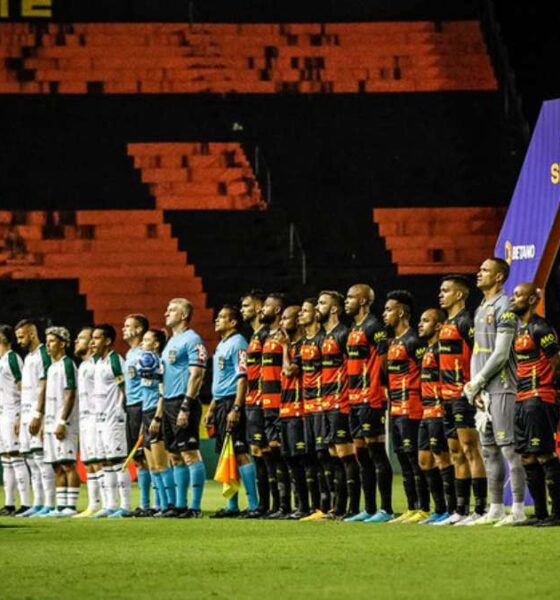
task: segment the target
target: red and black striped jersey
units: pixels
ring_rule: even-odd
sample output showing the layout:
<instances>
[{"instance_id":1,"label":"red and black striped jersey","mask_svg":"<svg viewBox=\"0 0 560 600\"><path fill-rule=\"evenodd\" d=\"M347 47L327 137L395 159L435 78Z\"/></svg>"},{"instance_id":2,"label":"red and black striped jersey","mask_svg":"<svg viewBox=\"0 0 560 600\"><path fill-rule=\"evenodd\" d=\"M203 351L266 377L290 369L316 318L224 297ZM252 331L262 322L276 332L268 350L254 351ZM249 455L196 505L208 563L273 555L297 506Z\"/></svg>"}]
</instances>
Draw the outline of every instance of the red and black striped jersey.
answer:
<instances>
[{"instance_id":1,"label":"red and black striped jersey","mask_svg":"<svg viewBox=\"0 0 560 600\"><path fill-rule=\"evenodd\" d=\"M246 405L260 404L262 400L261 385L262 351L264 342L269 332L267 327L263 326L254 332L250 339L247 352L247 386Z\"/></svg>"},{"instance_id":2,"label":"red and black striped jersey","mask_svg":"<svg viewBox=\"0 0 560 600\"><path fill-rule=\"evenodd\" d=\"M261 384L262 403L263 409L279 409L281 397L281 374L283 362L283 348L279 341L276 340L274 334L269 334L264 343L262 351Z\"/></svg>"},{"instance_id":3,"label":"red and black striped jersey","mask_svg":"<svg viewBox=\"0 0 560 600\"><path fill-rule=\"evenodd\" d=\"M412 329L408 329L404 334L391 340L388 351L387 361L388 367L389 397L391 404L391 416L397 416L405 415L412 419L421 419L423 411L420 395L420 366L425 349L417 334Z\"/></svg>"},{"instance_id":4,"label":"red and black striped jersey","mask_svg":"<svg viewBox=\"0 0 560 600\"><path fill-rule=\"evenodd\" d=\"M554 370L549 360L560 352L560 347L557 334L553 327L544 319L535 315L528 324L522 326L518 329L514 344L515 353L517 362L517 401L523 401L536 396L545 402L552 403L556 402L557 393Z\"/></svg>"},{"instance_id":5,"label":"red and black striped jersey","mask_svg":"<svg viewBox=\"0 0 560 600\"><path fill-rule=\"evenodd\" d=\"M294 375L288 376L282 373L281 380L281 393L280 418L299 417L303 417L303 404L301 378L301 372L297 371ZM299 358L301 351L302 339L289 344L289 354L290 362L297 364L301 361Z\"/></svg>"},{"instance_id":6,"label":"red and black striped jersey","mask_svg":"<svg viewBox=\"0 0 560 600\"><path fill-rule=\"evenodd\" d=\"M305 414L322 411L321 398L321 384L322 362L321 348L325 334L324 330L320 329L316 335L310 338L304 336L301 341L300 353L295 362L300 368L302 376L302 382Z\"/></svg>"},{"instance_id":7,"label":"red and black striped jersey","mask_svg":"<svg viewBox=\"0 0 560 600\"><path fill-rule=\"evenodd\" d=\"M350 404L368 403L372 408L381 408L387 403L381 379L382 375L382 362L381 357L387 354L387 333L376 317L370 314L359 324L355 324L350 331L347 344L348 360L348 376L349 398Z\"/></svg>"},{"instance_id":8,"label":"red and black striped jersey","mask_svg":"<svg viewBox=\"0 0 560 600\"><path fill-rule=\"evenodd\" d=\"M329 332L325 332L321 349L322 361L321 386L322 406L324 410L338 409L345 414L349 411L348 400L347 347L348 329L344 324L340 323Z\"/></svg>"},{"instance_id":9,"label":"red and black striped jersey","mask_svg":"<svg viewBox=\"0 0 560 600\"><path fill-rule=\"evenodd\" d=\"M422 359L421 370L421 395L423 410L422 418L434 418L443 416L443 406L441 400L441 388L439 366L439 348L438 341L426 348Z\"/></svg>"},{"instance_id":10,"label":"red and black striped jersey","mask_svg":"<svg viewBox=\"0 0 560 600\"><path fill-rule=\"evenodd\" d=\"M464 308L455 317L447 319L442 326L439 338L440 372L441 390L443 401L459 398L463 395L463 387L470 379L470 363L474 338L474 328L472 319Z\"/></svg>"}]
</instances>

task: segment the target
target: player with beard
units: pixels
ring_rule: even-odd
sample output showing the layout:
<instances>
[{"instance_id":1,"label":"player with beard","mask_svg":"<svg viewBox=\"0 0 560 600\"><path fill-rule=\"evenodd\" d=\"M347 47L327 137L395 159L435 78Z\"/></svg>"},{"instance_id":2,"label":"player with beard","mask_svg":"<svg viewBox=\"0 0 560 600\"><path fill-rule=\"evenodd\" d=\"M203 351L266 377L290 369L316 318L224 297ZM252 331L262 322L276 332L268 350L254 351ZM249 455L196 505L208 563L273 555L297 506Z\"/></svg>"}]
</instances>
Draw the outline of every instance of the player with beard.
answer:
<instances>
[{"instance_id":1,"label":"player with beard","mask_svg":"<svg viewBox=\"0 0 560 600\"><path fill-rule=\"evenodd\" d=\"M353 517L359 513L360 494L361 490L358 464L354 452L349 422L348 373L347 368L348 356L347 352L348 328L339 321L343 309L344 297L336 291L326 290L319 294L317 305L318 318L326 332L321 347L321 389L323 441L328 447L334 474L334 482L336 493L333 509L329 513L329 518L340 519Z\"/></svg>"},{"instance_id":2,"label":"player with beard","mask_svg":"<svg viewBox=\"0 0 560 600\"><path fill-rule=\"evenodd\" d=\"M406 290L396 290L388 293L383 316L385 325L389 327L394 335L390 342L387 359L388 365L388 387L391 406L391 425L393 445L402 469L403 483L408 505L404 513L389 523L417 523L429 517L429 492L424 474L420 468L418 458L418 432L423 410L420 395L420 366L425 348L410 324L413 301L412 295Z\"/></svg>"},{"instance_id":3,"label":"player with beard","mask_svg":"<svg viewBox=\"0 0 560 600\"><path fill-rule=\"evenodd\" d=\"M283 362L283 347L279 339L281 337L280 320L285 307L285 299L282 294L274 293L268 295L262 307L260 321L270 329L263 345L261 375L262 404L264 413L265 433L268 443L272 460L267 464L267 468L275 469L278 483L279 497L279 510L269 513L268 518L277 519L286 518L291 512L291 486L289 469L281 453L281 437L280 414L281 392L281 377Z\"/></svg>"},{"instance_id":4,"label":"player with beard","mask_svg":"<svg viewBox=\"0 0 560 600\"><path fill-rule=\"evenodd\" d=\"M51 465L44 462L42 432L45 398L46 374L50 361L45 345L40 342L38 331L36 324L29 320L22 320L15 327L15 332L18 344L27 353L24 359L21 386L21 417L18 425L20 448L20 454L24 456L25 462L29 468L34 499L33 506L29 511L23 512L22 516L33 518L43 516L54 510L55 500L55 490L54 471ZM16 468L16 477L29 480L29 476L25 467L18 464Z\"/></svg>"},{"instance_id":5,"label":"player with beard","mask_svg":"<svg viewBox=\"0 0 560 600\"><path fill-rule=\"evenodd\" d=\"M391 520L393 516L392 501L392 469L385 448L385 431L387 404L384 387L382 383L383 372L386 368L387 336L385 329L371 311L375 296L372 288L365 284L355 284L348 290L345 302L345 313L354 320L348 339L348 365L350 416L350 424L354 447L360 467L360 472L365 501L365 510L347 520L352 521L364 521L368 523L378 523ZM378 485L381 498L381 509L377 511L376 498L376 489Z\"/></svg>"},{"instance_id":6,"label":"player with beard","mask_svg":"<svg viewBox=\"0 0 560 600\"><path fill-rule=\"evenodd\" d=\"M455 512L456 506L454 484L454 470L451 464L445 432L444 419L444 410L442 402L439 361L439 333L447 315L440 309L430 308L421 315L418 327L419 337L428 344L422 360L421 371L421 393L423 413L419 431L419 460L421 468L425 474L435 506L434 513L420 524L434 524L450 517L449 512Z\"/></svg>"},{"instance_id":7,"label":"player with beard","mask_svg":"<svg viewBox=\"0 0 560 600\"><path fill-rule=\"evenodd\" d=\"M302 329L298 327L297 320L301 307L297 305L290 305L284 311L280 320L281 334L278 338L283 347L283 365L281 382L282 386L280 410L280 423L282 431L282 453L288 463L294 484L297 501L297 508L289 517L296 520L309 516L309 494L306 479L306 451L304 421L304 407L301 383L301 371L296 365L300 363L302 336Z\"/></svg>"},{"instance_id":8,"label":"player with beard","mask_svg":"<svg viewBox=\"0 0 560 600\"><path fill-rule=\"evenodd\" d=\"M244 322L251 326L252 332L247 351L247 392L245 404L246 424L248 442L255 465L257 476L257 485L259 497L259 505L256 511L246 513L248 518L257 518L266 515L270 510L270 497L272 493L272 512L276 512L279 508L279 497L275 466L269 449L264 426L264 413L262 405L261 375L262 365L262 349L269 330L267 326L261 323L261 313L266 295L260 290L252 290L241 297L241 314Z\"/></svg>"},{"instance_id":9,"label":"player with beard","mask_svg":"<svg viewBox=\"0 0 560 600\"><path fill-rule=\"evenodd\" d=\"M560 463L555 451L555 440L559 414L557 401L558 385L558 375L560 368L560 346L556 332L548 322L535 314L540 297L539 292L534 284L526 282L517 285L512 295L511 309L520 319L514 345L517 362L517 393L515 409L515 450L521 454L530 492L534 500L535 516L513 524L517 526L535 525L540 526L560 526ZM552 515L548 515L546 492L547 488L552 507Z\"/></svg>"}]
</instances>

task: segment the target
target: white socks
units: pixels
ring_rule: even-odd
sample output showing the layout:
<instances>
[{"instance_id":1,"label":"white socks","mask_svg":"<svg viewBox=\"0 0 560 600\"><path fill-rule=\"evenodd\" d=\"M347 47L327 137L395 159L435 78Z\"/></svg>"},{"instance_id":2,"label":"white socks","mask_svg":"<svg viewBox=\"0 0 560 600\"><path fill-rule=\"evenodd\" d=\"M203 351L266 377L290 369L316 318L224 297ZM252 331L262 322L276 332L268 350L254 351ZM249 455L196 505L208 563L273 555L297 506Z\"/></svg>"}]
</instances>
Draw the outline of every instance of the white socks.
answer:
<instances>
[{"instance_id":1,"label":"white socks","mask_svg":"<svg viewBox=\"0 0 560 600\"><path fill-rule=\"evenodd\" d=\"M118 497L117 490L117 474L115 471L113 466L105 466L103 469L103 484L105 492L105 504L104 508L114 510L117 508L117 501Z\"/></svg>"},{"instance_id":2,"label":"white socks","mask_svg":"<svg viewBox=\"0 0 560 600\"><path fill-rule=\"evenodd\" d=\"M16 502L16 480L11 458L7 457L2 458L3 481L5 500L4 502L5 506L15 506Z\"/></svg>"},{"instance_id":3,"label":"white socks","mask_svg":"<svg viewBox=\"0 0 560 600\"><path fill-rule=\"evenodd\" d=\"M127 510L131 510L131 482L130 475L128 469L122 470L122 464L113 466L117 472L118 486L121 503L120 504L120 508Z\"/></svg>"},{"instance_id":4,"label":"white socks","mask_svg":"<svg viewBox=\"0 0 560 600\"><path fill-rule=\"evenodd\" d=\"M87 483L88 505L88 509L93 510L98 510L100 506L101 496L101 479L103 476L103 471L98 471L100 472L87 473Z\"/></svg>"},{"instance_id":5,"label":"white socks","mask_svg":"<svg viewBox=\"0 0 560 600\"><path fill-rule=\"evenodd\" d=\"M19 457L15 457L11 459L21 503L22 506L31 506L30 478L28 469L23 458Z\"/></svg>"}]
</instances>

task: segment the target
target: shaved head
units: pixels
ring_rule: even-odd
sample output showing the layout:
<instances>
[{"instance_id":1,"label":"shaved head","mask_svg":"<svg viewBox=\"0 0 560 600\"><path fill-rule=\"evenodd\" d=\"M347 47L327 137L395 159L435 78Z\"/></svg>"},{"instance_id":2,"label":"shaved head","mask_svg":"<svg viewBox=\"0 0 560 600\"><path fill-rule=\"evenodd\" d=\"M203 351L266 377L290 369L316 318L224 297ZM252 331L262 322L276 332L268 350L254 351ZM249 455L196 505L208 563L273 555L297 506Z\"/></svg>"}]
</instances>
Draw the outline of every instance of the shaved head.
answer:
<instances>
[{"instance_id":1,"label":"shaved head","mask_svg":"<svg viewBox=\"0 0 560 600\"><path fill-rule=\"evenodd\" d=\"M374 303L375 297L374 290L369 285L365 284L354 284L350 289L361 298L366 299L368 306Z\"/></svg>"},{"instance_id":2,"label":"shaved head","mask_svg":"<svg viewBox=\"0 0 560 600\"><path fill-rule=\"evenodd\" d=\"M540 298L540 290L533 282L522 282L516 286L510 299L511 309L515 314L522 318L535 312L537 308Z\"/></svg>"}]
</instances>

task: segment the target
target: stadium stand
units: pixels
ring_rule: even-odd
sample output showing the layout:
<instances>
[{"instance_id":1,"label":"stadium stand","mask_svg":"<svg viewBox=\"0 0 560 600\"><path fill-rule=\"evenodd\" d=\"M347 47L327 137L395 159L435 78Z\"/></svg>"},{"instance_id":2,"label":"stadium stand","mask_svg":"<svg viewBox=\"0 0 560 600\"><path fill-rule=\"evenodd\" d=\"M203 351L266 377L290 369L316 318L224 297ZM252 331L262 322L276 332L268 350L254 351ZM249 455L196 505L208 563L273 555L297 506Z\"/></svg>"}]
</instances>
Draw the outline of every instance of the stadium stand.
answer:
<instances>
[{"instance_id":1,"label":"stadium stand","mask_svg":"<svg viewBox=\"0 0 560 600\"><path fill-rule=\"evenodd\" d=\"M43 27L30 24L0 24L0 53L5 65L0 72L0 93L123 94L152 93L364 93L472 90L496 90L496 83L483 41L478 21L454 22L311 24L169 24L130 23L110 24L99 23L49 24Z\"/></svg>"}]
</instances>

